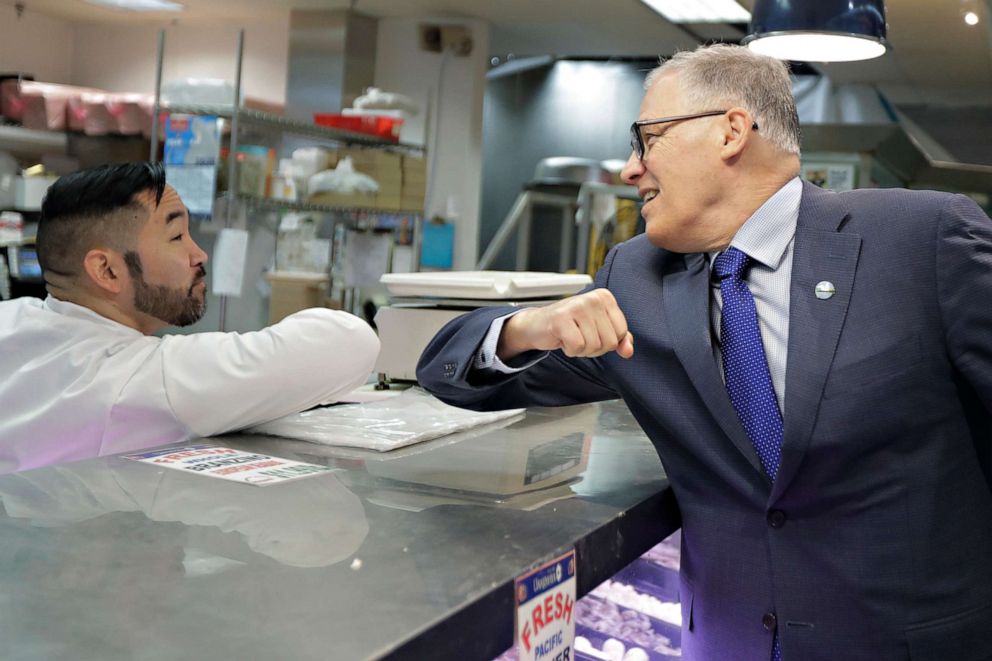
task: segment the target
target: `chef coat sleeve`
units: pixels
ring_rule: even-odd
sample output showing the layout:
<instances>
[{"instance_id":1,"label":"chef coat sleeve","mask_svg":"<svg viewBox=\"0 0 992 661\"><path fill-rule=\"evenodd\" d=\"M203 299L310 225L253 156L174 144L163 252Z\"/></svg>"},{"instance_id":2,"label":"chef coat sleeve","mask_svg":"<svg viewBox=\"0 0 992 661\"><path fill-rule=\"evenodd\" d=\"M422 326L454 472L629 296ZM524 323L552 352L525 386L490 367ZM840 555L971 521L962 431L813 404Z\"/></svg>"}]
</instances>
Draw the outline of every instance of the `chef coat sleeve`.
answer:
<instances>
[{"instance_id":1,"label":"chef coat sleeve","mask_svg":"<svg viewBox=\"0 0 992 661\"><path fill-rule=\"evenodd\" d=\"M169 336L163 339L161 353L165 391L176 417L192 431L205 436L247 427L336 400L368 380L379 350L379 341L373 330L361 319L344 312L314 307L294 314L276 324L256 332L216 332Z\"/></svg>"}]
</instances>

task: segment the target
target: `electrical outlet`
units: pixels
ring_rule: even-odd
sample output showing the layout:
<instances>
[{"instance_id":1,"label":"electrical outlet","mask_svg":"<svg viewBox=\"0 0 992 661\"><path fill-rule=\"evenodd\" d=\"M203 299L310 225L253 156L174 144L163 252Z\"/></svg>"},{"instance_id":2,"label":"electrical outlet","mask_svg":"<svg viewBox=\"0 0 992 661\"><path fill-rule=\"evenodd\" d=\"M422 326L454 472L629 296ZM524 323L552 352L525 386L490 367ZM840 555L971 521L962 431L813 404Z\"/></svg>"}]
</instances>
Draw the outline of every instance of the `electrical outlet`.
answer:
<instances>
[{"instance_id":1,"label":"electrical outlet","mask_svg":"<svg viewBox=\"0 0 992 661\"><path fill-rule=\"evenodd\" d=\"M420 33L420 49L425 51L441 53L442 49L441 27L437 25L423 24L419 25Z\"/></svg>"},{"instance_id":2,"label":"electrical outlet","mask_svg":"<svg viewBox=\"0 0 992 661\"><path fill-rule=\"evenodd\" d=\"M458 25L442 25L420 24L420 50L439 53L450 50L456 55L463 56L470 54L473 47L471 32L467 27Z\"/></svg>"}]
</instances>

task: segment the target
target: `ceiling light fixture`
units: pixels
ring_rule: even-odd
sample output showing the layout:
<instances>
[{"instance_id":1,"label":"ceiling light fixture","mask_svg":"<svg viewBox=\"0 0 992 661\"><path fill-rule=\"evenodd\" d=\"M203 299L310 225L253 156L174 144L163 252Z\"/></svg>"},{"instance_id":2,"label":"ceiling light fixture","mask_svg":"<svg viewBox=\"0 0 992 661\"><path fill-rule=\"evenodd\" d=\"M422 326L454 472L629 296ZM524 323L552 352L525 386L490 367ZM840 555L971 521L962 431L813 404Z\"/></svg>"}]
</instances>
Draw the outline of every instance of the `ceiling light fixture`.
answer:
<instances>
[{"instance_id":1,"label":"ceiling light fixture","mask_svg":"<svg viewBox=\"0 0 992 661\"><path fill-rule=\"evenodd\" d=\"M971 26L977 25L979 21L978 15L975 12L969 11L964 14L964 19L965 23Z\"/></svg>"},{"instance_id":2,"label":"ceiling light fixture","mask_svg":"<svg viewBox=\"0 0 992 661\"><path fill-rule=\"evenodd\" d=\"M734 0L640 0L646 5L672 23L745 23L750 20L751 14Z\"/></svg>"},{"instance_id":3,"label":"ceiling light fixture","mask_svg":"<svg viewBox=\"0 0 992 661\"><path fill-rule=\"evenodd\" d=\"M749 33L742 42L756 52L786 60L808 62L839 62L871 59L883 55L889 47L886 37L884 0L796 0L790 3L779 0L755 0Z\"/></svg>"},{"instance_id":4,"label":"ceiling light fixture","mask_svg":"<svg viewBox=\"0 0 992 661\"><path fill-rule=\"evenodd\" d=\"M168 0L83 0L91 4L116 10L131 11L165 11L176 12L183 11L184 7L181 3L175 2Z\"/></svg>"}]
</instances>

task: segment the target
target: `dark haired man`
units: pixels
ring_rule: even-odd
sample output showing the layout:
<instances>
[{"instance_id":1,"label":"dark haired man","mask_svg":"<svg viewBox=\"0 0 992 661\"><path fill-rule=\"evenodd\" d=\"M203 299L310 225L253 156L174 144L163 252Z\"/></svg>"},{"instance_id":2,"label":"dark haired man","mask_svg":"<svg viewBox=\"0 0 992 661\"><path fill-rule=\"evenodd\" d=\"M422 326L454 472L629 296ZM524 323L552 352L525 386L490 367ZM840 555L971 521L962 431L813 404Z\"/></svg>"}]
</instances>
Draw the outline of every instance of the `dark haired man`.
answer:
<instances>
[{"instance_id":1,"label":"dark haired man","mask_svg":"<svg viewBox=\"0 0 992 661\"><path fill-rule=\"evenodd\" d=\"M205 310L205 254L189 235L189 214L176 190L166 184L161 164L133 163L94 168L63 177L52 186L44 200L37 238L38 253L49 295L44 301L27 298L0 303L0 439L0 472L10 472L53 463L143 448L242 428L334 400L366 380L378 352L378 339L366 323L351 315L325 309L307 309L259 332L152 336L166 326L187 326L201 318Z\"/></svg>"}]
</instances>

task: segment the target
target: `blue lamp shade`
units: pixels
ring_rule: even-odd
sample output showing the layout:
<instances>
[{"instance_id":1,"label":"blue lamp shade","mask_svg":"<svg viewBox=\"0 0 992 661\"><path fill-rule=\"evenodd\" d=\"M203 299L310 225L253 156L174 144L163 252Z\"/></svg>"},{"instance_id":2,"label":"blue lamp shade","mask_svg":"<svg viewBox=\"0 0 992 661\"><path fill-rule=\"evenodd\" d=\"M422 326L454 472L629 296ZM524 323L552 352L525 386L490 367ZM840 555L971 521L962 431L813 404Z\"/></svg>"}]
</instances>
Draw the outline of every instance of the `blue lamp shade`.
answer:
<instances>
[{"instance_id":1,"label":"blue lamp shade","mask_svg":"<svg viewBox=\"0 0 992 661\"><path fill-rule=\"evenodd\" d=\"M784 60L814 62L835 62L871 59L883 55L889 47L886 37L886 26L884 0L755 0L749 34L742 42L754 51Z\"/></svg>"}]
</instances>

